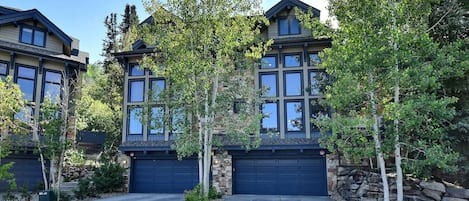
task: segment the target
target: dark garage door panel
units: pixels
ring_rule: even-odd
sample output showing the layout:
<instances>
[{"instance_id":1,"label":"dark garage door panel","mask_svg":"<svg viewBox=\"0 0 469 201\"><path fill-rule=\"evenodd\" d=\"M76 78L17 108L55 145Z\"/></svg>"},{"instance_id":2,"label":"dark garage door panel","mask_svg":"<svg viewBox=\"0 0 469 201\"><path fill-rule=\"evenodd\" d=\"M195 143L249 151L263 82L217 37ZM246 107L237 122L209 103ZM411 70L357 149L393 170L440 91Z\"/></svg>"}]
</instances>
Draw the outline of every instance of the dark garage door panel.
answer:
<instances>
[{"instance_id":1,"label":"dark garage door panel","mask_svg":"<svg viewBox=\"0 0 469 201\"><path fill-rule=\"evenodd\" d=\"M43 182L42 177L42 173L41 164L37 158L6 158L1 160L1 165L11 162L14 162L14 165L10 168L9 172L14 174L16 182L18 188L26 187L27 189L32 190L38 189ZM2 181L0 184L0 192L7 188L8 186L7 182ZM48 168L48 164L47 165Z\"/></svg>"},{"instance_id":2,"label":"dark garage door panel","mask_svg":"<svg viewBox=\"0 0 469 201\"><path fill-rule=\"evenodd\" d=\"M135 193L181 193L185 190L191 190L198 182L198 165L197 160L184 160L180 161L176 160L133 160L132 175L131 181L132 181L131 191Z\"/></svg>"},{"instance_id":3,"label":"dark garage door panel","mask_svg":"<svg viewBox=\"0 0 469 201\"><path fill-rule=\"evenodd\" d=\"M234 159L234 166L235 169L233 182L235 193L240 194L255 194L278 195L327 195L327 184L325 168L325 158L316 158L314 159Z\"/></svg>"}]
</instances>

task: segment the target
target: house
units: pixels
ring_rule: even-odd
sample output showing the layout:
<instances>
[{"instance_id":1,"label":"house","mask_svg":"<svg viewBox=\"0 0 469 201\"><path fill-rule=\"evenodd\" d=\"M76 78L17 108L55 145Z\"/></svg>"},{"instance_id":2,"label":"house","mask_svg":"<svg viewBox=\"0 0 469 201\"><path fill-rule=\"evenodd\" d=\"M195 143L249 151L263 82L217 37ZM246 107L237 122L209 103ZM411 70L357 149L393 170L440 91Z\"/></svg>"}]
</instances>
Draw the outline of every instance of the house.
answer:
<instances>
[{"instance_id":1,"label":"house","mask_svg":"<svg viewBox=\"0 0 469 201\"><path fill-rule=\"evenodd\" d=\"M0 79L5 79L6 76L11 76L18 85L23 93L27 103L25 111L30 114L18 113L15 118L26 121L31 121L31 117L35 119L39 119L41 104L45 97L49 97L54 101L62 101L63 94L61 90L63 86L70 86L70 91L72 91L82 72L86 70L86 66L88 63L88 53L80 51L79 46L79 40L72 37L65 33L39 11L35 9L27 10L20 10L8 7L0 6ZM31 143L21 144L21 149L17 150L7 158L0 160L2 164L10 162L16 162L10 172L14 173L18 187L26 187L30 189L34 189L38 187L42 181L42 177L41 166L37 155L33 155L33 147ZM3 189L6 183L0 183L0 193ZM70 132L68 137L74 138L74 133ZM3 136L7 136L8 134L2 133Z\"/></svg>"},{"instance_id":2,"label":"house","mask_svg":"<svg viewBox=\"0 0 469 201\"><path fill-rule=\"evenodd\" d=\"M271 23L262 34L265 38L274 40L271 51L262 58L259 67L255 70L256 88L269 88L267 93L271 97L263 103L262 112L270 115L261 120L261 132L274 131L280 134L263 138L260 147L248 152L237 145L225 144L222 151L214 150L212 169L212 184L224 194L310 195L328 195L328 186L334 185L328 182L328 170L335 167L327 162L327 150L320 147L318 141L319 129L311 123L311 117L324 109L314 101L322 97L317 83L323 73L316 67L319 61L318 52L332 45L329 39L318 40L311 37L311 31L301 25L295 15L294 6L304 10L312 9L315 16L319 17L320 11L298 0L282 0L264 13ZM175 137L166 129L159 130L163 135L155 135L159 132L140 122L137 116L148 97L148 92L156 87L163 89L168 85L163 78L156 77L147 68L140 68L138 63L144 54L152 53L155 47L148 47L140 40L133 45L133 50L116 53L116 57L125 69L125 84L124 91L122 144L121 151L130 157L129 191L135 193L181 193L185 190L192 189L198 182L198 164L195 157L179 161L170 146ZM141 23L152 23L151 17Z\"/></svg>"}]
</instances>

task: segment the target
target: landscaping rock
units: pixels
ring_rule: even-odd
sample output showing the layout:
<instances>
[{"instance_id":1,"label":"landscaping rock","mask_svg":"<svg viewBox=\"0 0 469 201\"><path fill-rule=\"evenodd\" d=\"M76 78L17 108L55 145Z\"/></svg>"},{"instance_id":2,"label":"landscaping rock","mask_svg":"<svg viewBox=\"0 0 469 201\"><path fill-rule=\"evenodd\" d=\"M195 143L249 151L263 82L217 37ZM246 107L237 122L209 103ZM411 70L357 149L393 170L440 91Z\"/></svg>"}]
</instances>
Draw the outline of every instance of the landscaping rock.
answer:
<instances>
[{"instance_id":1,"label":"landscaping rock","mask_svg":"<svg viewBox=\"0 0 469 201\"><path fill-rule=\"evenodd\" d=\"M404 200L407 201L433 201L432 199L422 196L410 195L404 195Z\"/></svg>"},{"instance_id":2,"label":"landscaping rock","mask_svg":"<svg viewBox=\"0 0 469 201\"><path fill-rule=\"evenodd\" d=\"M424 189L422 192L424 195L428 197L434 199L432 200L440 201L441 199L441 194L442 194L441 192L428 189Z\"/></svg>"},{"instance_id":3,"label":"landscaping rock","mask_svg":"<svg viewBox=\"0 0 469 201\"><path fill-rule=\"evenodd\" d=\"M467 201L467 199L464 199L452 197L443 197L442 201Z\"/></svg>"},{"instance_id":4,"label":"landscaping rock","mask_svg":"<svg viewBox=\"0 0 469 201\"><path fill-rule=\"evenodd\" d=\"M437 182L433 181L429 182L423 181L420 183L420 187L427 189L433 190L434 191L438 191L443 193L446 192L446 188L445 188L444 184Z\"/></svg>"},{"instance_id":5,"label":"landscaping rock","mask_svg":"<svg viewBox=\"0 0 469 201\"><path fill-rule=\"evenodd\" d=\"M447 189L447 193L448 197L461 198L465 199L469 199L469 189L458 188L448 187Z\"/></svg>"}]
</instances>

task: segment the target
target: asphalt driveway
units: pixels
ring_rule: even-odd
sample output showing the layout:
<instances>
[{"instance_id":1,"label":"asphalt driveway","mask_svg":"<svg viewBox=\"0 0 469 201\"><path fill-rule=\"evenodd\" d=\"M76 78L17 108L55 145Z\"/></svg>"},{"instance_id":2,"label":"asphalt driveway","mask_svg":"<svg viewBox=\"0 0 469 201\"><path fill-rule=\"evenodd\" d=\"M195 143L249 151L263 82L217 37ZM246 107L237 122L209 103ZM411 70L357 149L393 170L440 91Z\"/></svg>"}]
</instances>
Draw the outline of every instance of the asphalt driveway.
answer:
<instances>
[{"instance_id":1,"label":"asphalt driveway","mask_svg":"<svg viewBox=\"0 0 469 201\"><path fill-rule=\"evenodd\" d=\"M233 195L231 196L225 196L223 200L226 201L333 201L329 197L325 196L321 197L315 196L291 196L269 195ZM183 201L184 199L182 194L150 194L130 193L132 194L119 195L111 197L100 199L94 201Z\"/></svg>"}]
</instances>

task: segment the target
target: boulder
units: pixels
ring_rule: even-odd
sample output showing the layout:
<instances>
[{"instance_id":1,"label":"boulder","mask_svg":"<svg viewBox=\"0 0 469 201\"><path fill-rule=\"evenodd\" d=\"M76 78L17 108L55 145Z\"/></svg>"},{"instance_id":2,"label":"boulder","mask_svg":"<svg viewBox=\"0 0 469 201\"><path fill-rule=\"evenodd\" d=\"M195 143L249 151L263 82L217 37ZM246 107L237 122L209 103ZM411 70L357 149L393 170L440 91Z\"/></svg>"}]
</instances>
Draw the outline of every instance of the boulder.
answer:
<instances>
[{"instance_id":1,"label":"boulder","mask_svg":"<svg viewBox=\"0 0 469 201\"><path fill-rule=\"evenodd\" d=\"M447 193L448 197L461 198L465 199L469 199L469 189L460 188L448 187L447 189Z\"/></svg>"},{"instance_id":2,"label":"boulder","mask_svg":"<svg viewBox=\"0 0 469 201\"><path fill-rule=\"evenodd\" d=\"M441 192L428 189L424 189L422 192L424 195L428 197L434 199L432 200L440 201L441 199L441 194L442 194Z\"/></svg>"},{"instance_id":3,"label":"boulder","mask_svg":"<svg viewBox=\"0 0 469 201\"><path fill-rule=\"evenodd\" d=\"M467 199L458 198L452 197L443 197L442 201L467 201Z\"/></svg>"},{"instance_id":4,"label":"boulder","mask_svg":"<svg viewBox=\"0 0 469 201\"><path fill-rule=\"evenodd\" d=\"M433 201L432 199L422 196L410 195L404 195L404 200L407 201Z\"/></svg>"},{"instance_id":5,"label":"boulder","mask_svg":"<svg viewBox=\"0 0 469 201\"><path fill-rule=\"evenodd\" d=\"M438 191L444 193L446 192L446 188L445 188L444 184L438 182L432 181L429 182L423 181L420 183L420 187L427 189L433 190L434 191Z\"/></svg>"}]
</instances>

